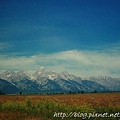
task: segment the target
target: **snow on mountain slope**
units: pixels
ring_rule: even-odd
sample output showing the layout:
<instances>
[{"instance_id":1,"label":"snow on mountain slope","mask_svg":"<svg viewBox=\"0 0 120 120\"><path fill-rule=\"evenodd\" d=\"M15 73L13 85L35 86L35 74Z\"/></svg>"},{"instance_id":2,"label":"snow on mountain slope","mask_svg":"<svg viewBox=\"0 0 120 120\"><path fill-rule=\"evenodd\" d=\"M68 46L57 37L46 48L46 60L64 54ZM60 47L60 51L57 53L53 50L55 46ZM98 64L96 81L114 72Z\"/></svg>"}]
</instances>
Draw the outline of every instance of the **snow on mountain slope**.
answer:
<instances>
[{"instance_id":1,"label":"snow on mountain slope","mask_svg":"<svg viewBox=\"0 0 120 120\"><path fill-rule=\"evenodd\" d=\"M0 79L0 91L1 91L6 94L15 94L19 93L19 89L14 85L7 81L3 79Z\"/></svg>"},{"instance_id":2,"label":"snow on mountain slope","mask_svg":"<svg viewBox=\"0 0 120 120\"><path fill-rule=\"evenodd\" d=\"M58 92L72 91L75 92L80 91L91 92L95 90L100 92L103 91L120 91L120 79L118 78L104 77L106 76L91 77L83 79L81 77L70 74L66 71L60 72L62 73L57 73L54 71L46 71L44 67L40 67L39 69L32 74L30 74L26 71L20 71L16 72L12 71L6 71L0 74L0 78L5 80L11 83L19 89L22 90L27 93L30 92L34 92L32 93L39 92L53 92L51 91Z\"/></svg>"},{"instance_id":3,"label":"snow on mountain slope","mask_svg":"<svg viewBox=\"0 0 120 120\"><path fill-rule=\"evenodd\" d=\"M85 79L90 80L98 83L99 84L104 86L108 88L109 90L114 91L120 91L120 78L114 78L106 76L100 76L94 77L95 76L91 77L89 77Z\"/></svg>"}]
</instances>

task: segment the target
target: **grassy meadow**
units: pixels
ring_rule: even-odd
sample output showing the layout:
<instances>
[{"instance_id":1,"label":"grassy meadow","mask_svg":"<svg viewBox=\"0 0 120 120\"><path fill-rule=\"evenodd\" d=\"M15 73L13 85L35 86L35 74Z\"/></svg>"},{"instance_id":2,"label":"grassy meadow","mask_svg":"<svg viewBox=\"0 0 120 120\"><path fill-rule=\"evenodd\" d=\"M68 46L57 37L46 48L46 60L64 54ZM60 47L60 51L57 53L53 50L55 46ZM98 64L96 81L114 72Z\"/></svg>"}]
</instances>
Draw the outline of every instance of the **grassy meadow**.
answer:
<instances>
[{"instance_id":1,"label":"grassy meadow","mask_svg":"<svg viewBox=\"0 0 120 120\"><path fill-rule=\"evenodd\" d=\"M115 92L117 93L99 93L79 94L67 94L47 95L1 95L0 98L0 120L62 120L60 119L69 120L80 120L84 119L97 120L120 120L120 92Z\"/></svg>"}]
</instances>

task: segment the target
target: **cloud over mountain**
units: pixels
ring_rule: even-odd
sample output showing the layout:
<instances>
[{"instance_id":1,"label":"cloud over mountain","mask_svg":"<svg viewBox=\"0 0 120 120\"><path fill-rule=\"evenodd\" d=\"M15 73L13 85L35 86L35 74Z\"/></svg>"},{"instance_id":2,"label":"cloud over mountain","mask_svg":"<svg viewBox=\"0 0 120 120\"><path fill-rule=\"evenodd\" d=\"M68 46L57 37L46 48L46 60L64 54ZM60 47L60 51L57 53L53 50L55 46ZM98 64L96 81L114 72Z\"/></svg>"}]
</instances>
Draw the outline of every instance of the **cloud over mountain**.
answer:
<instances>
[{"instance_id":1,"label":"cloud over mountain","mask_svg":"<svg viewBox=\"0 0 120 120\"><path fill-rule=\"evenodd\" d=\"M48 70L54 70L60 72L64 70L68 70L68 71L77 75L85 77L90 76L105 75L107 76L120 77L119 72L120 72L119 67L120 69L120 64L119 59L120 61L120 56L117 54L111 54L93 51L84 51L72 50L68 50L70 51L65 51L54 53L47 54L43 53L36 54L31 56L18 56L10 57L3 55L1 55L0 64L1 67L0 71L8 69L15 70L27 69L28 70L33 71L41 66L45 66Z\"/></svg>"}]
</instances>

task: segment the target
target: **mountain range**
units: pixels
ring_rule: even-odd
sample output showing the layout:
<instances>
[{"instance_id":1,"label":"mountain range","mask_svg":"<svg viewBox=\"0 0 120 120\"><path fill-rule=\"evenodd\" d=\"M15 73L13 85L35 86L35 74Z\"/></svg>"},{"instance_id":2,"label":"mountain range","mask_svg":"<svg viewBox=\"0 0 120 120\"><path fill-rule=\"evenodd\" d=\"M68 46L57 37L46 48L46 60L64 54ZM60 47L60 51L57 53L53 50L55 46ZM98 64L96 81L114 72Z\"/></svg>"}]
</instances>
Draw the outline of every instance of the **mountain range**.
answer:
<instances>
[{"instance_id":1,"label":"mountain range","mask_svg":"<svg viewBox=\"0 0 120 120\"><path fill-rule=\"evenodd\" d=\"M70 74L66 71L64 71L60 73L58 73L54 71L47 71L43 68L45 67L40 67L39 69L32 74L31 74L26 71L17 71L19 72L11 71L6 71L0 74L0 91L6 94L17 94L21 91L24 93L59 93L78 92L92 92L96 91L100 92L113 91L120 91L120 78L115 78L104 76L92 77L82 78L78 76L71 74Z\"/></svg>"}]
</instances>

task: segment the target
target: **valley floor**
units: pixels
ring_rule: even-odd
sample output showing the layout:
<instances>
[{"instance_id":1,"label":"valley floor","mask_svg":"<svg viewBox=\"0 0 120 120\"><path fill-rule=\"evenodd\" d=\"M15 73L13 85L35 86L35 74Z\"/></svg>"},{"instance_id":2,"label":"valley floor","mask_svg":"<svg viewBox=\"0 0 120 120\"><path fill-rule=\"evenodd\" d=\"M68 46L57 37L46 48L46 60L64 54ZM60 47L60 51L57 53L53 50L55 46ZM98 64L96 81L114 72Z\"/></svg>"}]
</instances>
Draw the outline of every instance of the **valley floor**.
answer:
<instances>
[{"instance_id":1,"label":"valley floor","mask_svg":"<svg viewBox=\"0 0 120 120\"><path fill-rule=\"evenodd\" d=\"M98 93L80 94L76 94L48 95L4 95L0 96L0 120L53 120L66 119L70 120L79 119L85 119L102 120L102 119L109 120L120 120L120 92L115 92L117 93Z\"/></svg>"}]
</instances>

